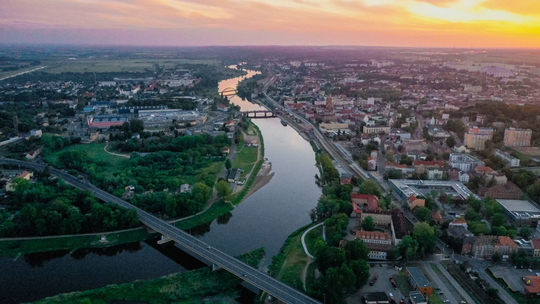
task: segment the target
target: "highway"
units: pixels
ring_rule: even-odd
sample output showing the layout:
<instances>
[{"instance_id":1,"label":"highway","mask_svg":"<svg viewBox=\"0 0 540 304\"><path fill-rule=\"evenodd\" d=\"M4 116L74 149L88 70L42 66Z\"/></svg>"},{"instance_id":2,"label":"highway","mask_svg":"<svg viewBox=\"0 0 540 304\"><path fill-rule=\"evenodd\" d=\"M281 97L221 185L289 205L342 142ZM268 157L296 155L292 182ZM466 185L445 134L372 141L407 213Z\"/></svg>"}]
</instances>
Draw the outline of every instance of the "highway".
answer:
<instances>
[{"instance_id":1,"label":"highway","mask_svg":"<svg viewBox=\"0 0 540 304\"><path fill-rule=\"evenodd\" d=\"M63 179L71 185L82 190L90 191L98 198L103 201L114 203L127 209L135 209L141 222L150 228L175 241L184 250L202 258L226 270L265 292L286 303L296 304L305 303L320 303L295 289L244 263L235 258L212 247L189 234L163 220L160 219L149 213L144 211L117 197L96 187L88 182L82 181L67 173L51 167L50 169L52 174ZM4 164L15 165L39 171L44 169L46 165L4 158L0 158L0 164Z\"/></svg>"}]
</instances>

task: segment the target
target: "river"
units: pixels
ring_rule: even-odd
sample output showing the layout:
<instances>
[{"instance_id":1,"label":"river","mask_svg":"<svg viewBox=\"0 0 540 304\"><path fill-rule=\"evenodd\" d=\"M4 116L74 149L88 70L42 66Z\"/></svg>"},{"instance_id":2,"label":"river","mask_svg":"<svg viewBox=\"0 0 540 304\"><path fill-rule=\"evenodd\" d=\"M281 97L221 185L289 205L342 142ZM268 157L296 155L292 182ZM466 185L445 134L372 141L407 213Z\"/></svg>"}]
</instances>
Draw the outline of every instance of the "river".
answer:
<instances>
[{"instance_id":1,"label":"river","mask_svg":"<svg viewBox=\"0 0 540 304\"><path fill-rule=\"evenodd\" d=\"M292 127L284 127L277 118L253 120L262 132L265 146L265 156L272 164L273 177L269 183L250 196L232 211L228 221L215 221L192 231L202 240L219 249L232 255L238 255L264 246L267 251L263 266L270 265L272 256L278 253L286 238L294 231L310 222L309 210L314 208L322 190L315 184L314 176L318 173L315 163L315 155L310 145ZM165 247L156 245L154 240L104 249L80 250L73 252L53 252L29 255L15 259L5 257L0 259L0 303L16 303L32 301L61 293L91 289L113 284L120 284L138 280L145 280L201 267L203 264L174 246ZM225 80L219 83L220 91L228 87L234 87L245 77L251 77L259 72L247 71L247 75ZM263 107L234 96L230 101L245 110L257 110Z\"/></svg>"}]
</instances>

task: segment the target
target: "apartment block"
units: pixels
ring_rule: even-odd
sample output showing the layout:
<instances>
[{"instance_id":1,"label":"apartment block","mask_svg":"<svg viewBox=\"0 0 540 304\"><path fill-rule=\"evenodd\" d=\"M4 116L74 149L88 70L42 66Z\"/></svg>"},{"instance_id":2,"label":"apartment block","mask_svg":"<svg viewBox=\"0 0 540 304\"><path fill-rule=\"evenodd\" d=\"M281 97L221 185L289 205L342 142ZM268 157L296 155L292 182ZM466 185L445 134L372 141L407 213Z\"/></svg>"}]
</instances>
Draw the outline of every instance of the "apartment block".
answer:
<instances>
[{"instance_id":1,"label":"apartment block","mask_svg":"<svg viewBox=\"0 0 540 304\"><path fill-rule=\"evenodd\" d=\"M510 165L510 167L519 167L520 165L520 161L518 158L514 157L507 153L499 150L495 150L495 155L501 157L504 161Z\"/></svg>"},{"instance_id":2,"label":"apartment block","mask_svg":"<svg viewBox=\"0 0 540 304\"><path fill-rule=\"evenodd\" d=\"M532 134L532 130L528 129L523 129L509 128L505 129L504 138L504 145L511 147L523 147L530 146Z\"/></svg>"},{"instance_id":3,"label":"apartment block","mask_svg":"<svg viewBox=\"0 0 540 304\"><path fill-rule=\"evenodd\" d=\"M475 126L475 127L470 128L468 132L464 136L464 142L465 146L471 149L478 150L485 150L485 142L488 140L492 140L493 136L493 128L480 128Z\"/></svg>"}]
</instances>

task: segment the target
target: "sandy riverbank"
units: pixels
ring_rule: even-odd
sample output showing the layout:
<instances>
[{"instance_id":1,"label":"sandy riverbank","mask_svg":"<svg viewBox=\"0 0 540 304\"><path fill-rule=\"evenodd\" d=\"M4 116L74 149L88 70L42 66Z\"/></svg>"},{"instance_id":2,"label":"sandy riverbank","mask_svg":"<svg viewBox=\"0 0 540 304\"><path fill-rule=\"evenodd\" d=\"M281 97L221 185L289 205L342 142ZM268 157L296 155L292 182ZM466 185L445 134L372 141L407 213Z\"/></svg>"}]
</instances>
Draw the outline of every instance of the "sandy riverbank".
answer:
<instances>
[{"instance_id":1,"label":"sandy riverbank","mask_svg":"<svg viewBox=\"0 0 540 304\"><path fill-rule=\"evenodd\" d=\"M273 177L275 173L270 171L272 171L272 166L271 162L264 162L253 184L246 195L243 200L247 199L247 198L261 188L268 184Z\"/></svg>"}]
</instances>

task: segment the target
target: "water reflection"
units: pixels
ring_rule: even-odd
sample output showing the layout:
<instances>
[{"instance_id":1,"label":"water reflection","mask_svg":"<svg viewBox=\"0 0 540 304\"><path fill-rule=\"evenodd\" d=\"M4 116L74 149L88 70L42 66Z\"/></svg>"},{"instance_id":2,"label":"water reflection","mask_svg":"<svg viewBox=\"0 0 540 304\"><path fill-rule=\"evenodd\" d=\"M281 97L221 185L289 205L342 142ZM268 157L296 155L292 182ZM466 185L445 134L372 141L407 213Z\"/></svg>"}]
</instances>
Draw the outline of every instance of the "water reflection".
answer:
<instances>
[{"instance_id":1,"label":"water reflection","mask_svg":"<svg viewBox=\"0 0 540 304\"><path fill-rule=\"evenodd\" d=\"M230 212L227 212L227 213L217 218L217 223L220 225L226 225L232 217L234 215Z\"/></svg>"}]
</instances>

